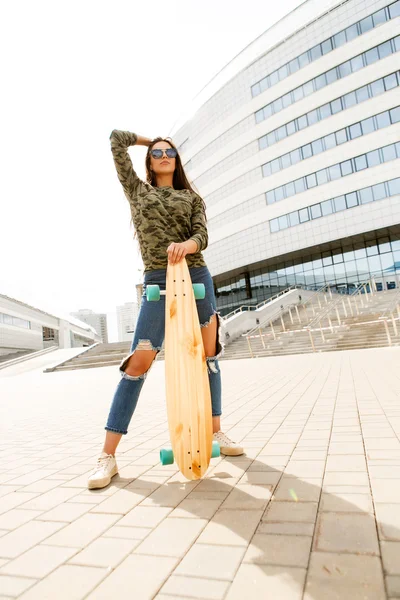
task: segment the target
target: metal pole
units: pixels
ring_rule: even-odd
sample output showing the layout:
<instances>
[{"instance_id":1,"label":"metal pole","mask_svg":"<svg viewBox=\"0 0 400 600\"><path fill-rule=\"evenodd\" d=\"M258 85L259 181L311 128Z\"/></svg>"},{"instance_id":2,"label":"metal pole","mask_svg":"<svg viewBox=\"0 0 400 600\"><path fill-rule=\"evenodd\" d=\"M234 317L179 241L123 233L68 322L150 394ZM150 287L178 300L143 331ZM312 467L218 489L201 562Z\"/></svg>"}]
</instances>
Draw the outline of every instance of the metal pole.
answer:
<instances>
[{"instance_id":1,"label":"metal pole","mask_svg":"<svg viewBox=\"0 0 400 600\"><path fill-rule=\"evenodd\" d=\"M299 322L300 324L301 322L301 320L298 308L297 304L296 306L295 304L295 308Z\"/></svg>"},{"instance_id":2,"label":"metal pole","mask_svg":"<svg viewBox=\"0 0 400 600\"><path fill-rule=\"evenodd\" d=\"M388 320L384 319L384 324L387 337L388 341L388 345L391 346L392 344L389 330L388 326L387 321Z\"/></svg>"},{"instance_id":3,"label":"metal pole","mask_svg":"<svg viewBox=\"0 0 400 600\"><path fill-rule=\"evenodd\" d=\"M339 325L341 325L341 321L337 306L335 308L337 319L339 323Z\"/></svg>"},{"instance_id":4,"label":"metal pole","mask_svg":"<svg viewBox=\"0 0 400 600\"><path fill-rule=\"evenodd\" d=\"M274 340L276 340L276 336L272 321L271 320L270 325L272 332Z\"/></svg>"},{"instance_id":5,"label":"metal pole","mask_svg":"<svg viewBox=\"0 0 400 600\"><path fill-rule=\"evenodd\" d=\"M351 316L354 316L352 305L349 297L347 297L348 304L351 312Z\"/></svg>"},{"instance_id":6,"label":"metal pole","mask_svg":"<svg viewBox=\"0 0 400 600\"><path fill-rule=\"evenodd\" d=\"M263 338L263 336L261 330L261 326L259 329L259 332L262 344L264 349L265 349L265 344Z\"/></svg>"},{"instance_id":7,"label":"metal pole","mask_svg":"<svg viewBox=\"0 0 400 600\"><path fill-rule=\"evenodd\" d=\"M311 343L311 345L314 353L316 351L315 348L313 339L312 334L310 329L308 329L310 339Z\"/></svg>"},{"instance_id":8,"label":"metal pole","mask_svg":"<svg viewBox=\"0 0 400 600\"><path fill-rule=\"evenodd\" d=\"M347 316L347 313L345 305L343 298L342 300L342 304L345 317L347 318L348 314Z\"/></svg>"},{"instance_id":9,"label":"metal pole","mask_svg":"<svg viewBox=\"0 0 400 600\"><path fill-rule=\"evenodd\" d=\"M281 313L280 317L283 330L284 331L286 332L285 323L284 325L283 316Z\"/></svg>"},{"instance_id":10,"label":"metal pole","mask_svg":"<svg viewBox=\"0 0 400 600\"><path fill-rule=\"evenodd\" d=\"M249 337L247 335L247 340L249 348L249 353L250 351L251 358L254 358L254 355L253 354L251 345Z\"/></svg>"},{"instance_id":11,"label":"metal pole","mask_svg":"<svg viewBox=\"0 0 400 600\"><path fill-rule=\"evenodd\" d=\"M331 332L332 334L333 332L333 328L330 316L328 316L328 320Z\"/></svg>"},{"instance_id":12,"label":"metal pole","mask_svg":"<svg viewBox=\"0 0 400 600\"><path fill-rule=\"evenodd\" d=\"M397 326L395 320L394 313L391 313L392 323L395 335L396 336L398 335Z\"/></svg>"},{"instance_id":13,"label":"metal pole","mask_svg":"<svg viewBox=\"0 0 400 600\"><path fill-rule=\"evenodd\" d=\"M289 308L289 314L292 325L293 323L293 319L292 315L291 308Z\"/></svg>"}]
</instances>

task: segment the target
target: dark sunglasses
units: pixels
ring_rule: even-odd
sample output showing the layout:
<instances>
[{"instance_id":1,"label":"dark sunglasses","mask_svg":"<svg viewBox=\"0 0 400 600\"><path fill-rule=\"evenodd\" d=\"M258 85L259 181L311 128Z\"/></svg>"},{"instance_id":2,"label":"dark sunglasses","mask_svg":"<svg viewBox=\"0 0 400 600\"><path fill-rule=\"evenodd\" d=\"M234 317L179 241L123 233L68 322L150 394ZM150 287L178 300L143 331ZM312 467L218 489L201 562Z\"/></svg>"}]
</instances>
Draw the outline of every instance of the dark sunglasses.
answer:
<instances>
[{"instance_id":1,"label":"dark sunglasses","mask_svg":"<svg viewBox=\"0 0 400 600\"><path fill-rule=\"evenodd\" d=\"M159 149L152 149L150 154L154 157L152 158L158 159L162 158L162 157L165 151L167 157L173 159L171 158L176 158L177 154L177 150L173 148L169 148L165 150Z\"/></svg>"}]
</instances>

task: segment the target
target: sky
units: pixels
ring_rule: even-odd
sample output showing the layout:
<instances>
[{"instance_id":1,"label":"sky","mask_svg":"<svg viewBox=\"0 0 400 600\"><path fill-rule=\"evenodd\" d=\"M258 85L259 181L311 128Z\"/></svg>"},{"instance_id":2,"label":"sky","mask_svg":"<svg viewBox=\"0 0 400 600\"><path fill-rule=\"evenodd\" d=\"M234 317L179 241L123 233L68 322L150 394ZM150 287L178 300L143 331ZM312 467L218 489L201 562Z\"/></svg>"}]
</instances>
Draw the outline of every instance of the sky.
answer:
<instances>
[{"instance_id":1,"label":"sky","mask_svg":"<svg viewBox=\"0 0 400 600\"><path fill-rule=\"evenodd\" d=\"M72 0L68 1L17 0L0 4L1 95L0 122L0 292L44 310L60 315L86 308L108 314L110 341L117 341L116 306L136 299L135 284L141 281L143 268L137 243L133 238L129 207L117 178L110 151L109 136L113 129L129 130L150 138L169 135L173 125L204 85L239 52L283 16L301 4L301 0L289 0L279 3L268 0L204 0L200 3L189 0L112 0ZM134 166L140 177L144 178L145 147L137 147L130 150Z\"/></svg>"}]
</instances>

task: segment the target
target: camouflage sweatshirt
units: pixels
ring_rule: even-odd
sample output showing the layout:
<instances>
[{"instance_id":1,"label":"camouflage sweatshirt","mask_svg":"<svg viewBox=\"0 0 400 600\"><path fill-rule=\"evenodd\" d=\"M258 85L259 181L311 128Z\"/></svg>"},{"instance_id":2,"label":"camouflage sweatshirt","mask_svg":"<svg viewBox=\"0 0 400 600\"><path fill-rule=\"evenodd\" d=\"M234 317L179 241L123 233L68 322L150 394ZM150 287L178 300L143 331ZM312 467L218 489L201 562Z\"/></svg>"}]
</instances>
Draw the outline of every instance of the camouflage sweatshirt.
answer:
<instances>
[{"instance_id":1,"label":"camouflage sweatshirt","mask_svg":"<svg viewBox=\"0 0 400 600\"><path fill-rule=\"evenodd\" d=\"M127 149L136 143L137 137L135 133L113 130L110 137L113 156L118 176L130 205L133 223L136 229L145 270L166 269L168 260L167 249L172 242L183 242L189 239L194 240L197 244L198 252L186 255L187 262L189 267L198 267L206 265L201 251L207 247L208 237L202 200L199 195L186 189L176 191L172 186L154 187L139 178L133 168L132 162Z\"/></svg>"}]
</instances>

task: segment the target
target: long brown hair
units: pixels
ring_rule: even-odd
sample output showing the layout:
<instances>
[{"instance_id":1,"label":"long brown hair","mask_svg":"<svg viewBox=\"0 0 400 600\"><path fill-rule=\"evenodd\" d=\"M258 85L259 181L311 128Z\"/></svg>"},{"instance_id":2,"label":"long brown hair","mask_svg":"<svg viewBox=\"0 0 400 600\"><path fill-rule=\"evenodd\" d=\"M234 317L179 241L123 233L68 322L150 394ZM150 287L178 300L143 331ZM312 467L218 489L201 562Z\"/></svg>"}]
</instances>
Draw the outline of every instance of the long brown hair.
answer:
<instances>
[{"instance_id":1,"label":"long brown hair","mask_svg":"<svg viewBox=\"0 0 400 600\"><path fill-rule=\"evenodd\" d=\"M165 141L173 148L177 150L176 163L175 162L176 167L173 176L173 188L177 190L187 189L201 197L196 190L194 190L192 185L189 181L187 177L177 148L172 141L171 138L167 138L157 137L152 140L148 148L145 161L146 173L146 179L148 183L154 187L156 187L156 178L155 173L150 169L151 161L151 150L155 144L161 141ZM202 199L205 218L207 222L206 211L206 206L204 200Z\"/></svg>"}]
</instances>

